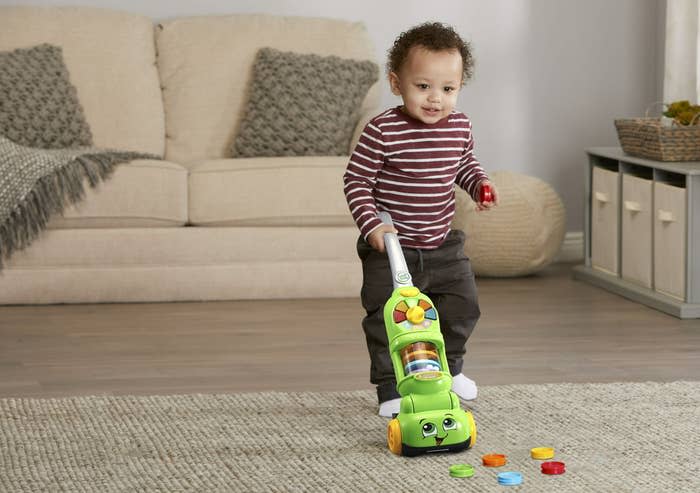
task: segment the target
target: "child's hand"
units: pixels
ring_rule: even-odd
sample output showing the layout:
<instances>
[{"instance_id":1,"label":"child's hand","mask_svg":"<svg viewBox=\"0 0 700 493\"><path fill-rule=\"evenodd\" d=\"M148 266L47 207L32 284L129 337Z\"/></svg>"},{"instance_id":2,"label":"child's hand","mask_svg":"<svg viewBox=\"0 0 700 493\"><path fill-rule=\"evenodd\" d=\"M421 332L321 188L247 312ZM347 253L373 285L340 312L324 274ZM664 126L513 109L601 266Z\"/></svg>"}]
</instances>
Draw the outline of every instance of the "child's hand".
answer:
<instances>
[{"instance_id":1,"label":"child's hand","mask_svg":"<svg viewBox=\"0 0 700 493\"><path fill-rule=\"evenodd\" d=\"M394 227L389 225L383 224L374 230L368 235L367 240L370 245L376 250L380 252L384 252L385 250L384 237L383 239L385 233L399 233Z\"/></svg>"},{"instance_id":2,"label":"child's hand","mask_svg":"<svg viewBox=\"0 0 700 493\"><path fill-rule=\"evenodd\" d=\"M482 180L478 185L477 192L477 196L481 199L476 202L476 207L477 211L488 210L494 206L498 205L498 194L495 187L491 182L487 180ZM491 200L484 200L486 194L482 193L484 185L487 185L490 189Z\"/></svg>"}]
</instances>

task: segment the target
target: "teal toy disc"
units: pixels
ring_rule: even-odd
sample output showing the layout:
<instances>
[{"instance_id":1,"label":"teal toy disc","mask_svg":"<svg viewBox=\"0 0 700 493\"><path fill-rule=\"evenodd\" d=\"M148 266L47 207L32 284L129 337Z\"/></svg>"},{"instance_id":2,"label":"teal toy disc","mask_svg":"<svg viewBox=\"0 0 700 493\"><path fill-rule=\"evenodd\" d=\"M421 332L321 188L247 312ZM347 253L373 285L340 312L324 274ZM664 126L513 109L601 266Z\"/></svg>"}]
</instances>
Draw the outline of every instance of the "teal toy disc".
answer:
<instances>
[{"instance_id":1,"label":"teal toy disc","mask_svg":"<svg viewBox=\"0 0 700 493\"><path fill-rule=\"evenodd\" d=\"M518 485L522 483L523 479L521 473L517 472L503 472L498 474L497 478L499 484L504 485Z\"/></svg>"}]
</instances>

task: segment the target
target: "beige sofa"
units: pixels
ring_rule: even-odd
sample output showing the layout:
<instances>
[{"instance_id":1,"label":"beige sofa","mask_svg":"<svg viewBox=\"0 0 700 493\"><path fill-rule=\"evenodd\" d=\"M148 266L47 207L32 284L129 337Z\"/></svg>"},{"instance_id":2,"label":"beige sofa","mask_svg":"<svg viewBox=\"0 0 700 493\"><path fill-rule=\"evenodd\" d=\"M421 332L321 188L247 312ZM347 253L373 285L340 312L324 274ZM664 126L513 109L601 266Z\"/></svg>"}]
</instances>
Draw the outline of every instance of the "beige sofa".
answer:
<instances>
[{"instance_id":1,"label":"beige sofa","mask_svg":"<svg viewBox=\"0 0 700 493\"><path fill-rule=\"evenodd\" d=\"M97 146L142 151L163 156L163 160L140 160L119 166L113 177L88 193L87 199L52 221L49 228L31 246L10 258L0 276L0 304L42 303L125 302L357 296L361 273L354 246L358 232L347 213L341 178L348 157L226 158L241 115L254 56L261 47L358 59L375 59L374 49L362 24L337 20L249 15L181 18L154 24L151 19L127 13L91 8L4 7L0 9L0 51L46 43L60 45ZM363 120L379 112L379 83L372 88L363 104Z\"/></svg>"}]
</instances>

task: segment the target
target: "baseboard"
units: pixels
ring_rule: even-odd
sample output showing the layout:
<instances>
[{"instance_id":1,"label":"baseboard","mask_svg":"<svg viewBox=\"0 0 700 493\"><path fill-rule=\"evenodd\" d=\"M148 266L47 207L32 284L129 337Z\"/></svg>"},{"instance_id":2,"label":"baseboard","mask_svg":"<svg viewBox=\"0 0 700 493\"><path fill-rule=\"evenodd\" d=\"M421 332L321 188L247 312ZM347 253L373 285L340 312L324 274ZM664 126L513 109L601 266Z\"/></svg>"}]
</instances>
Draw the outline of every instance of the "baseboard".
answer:
<instances>
[{"instance_id":1,"label":"baseboard","mask_svg":"<svg viewBox=\"0 0 700 493\"><path fill-rule=\"evenodd\" d=\"M569 263L578 261L582 262L584 258L584 237L582 231L576 231L574 232L567 232L558 255L555 259L555 262Z\"/></svg>"}]
</instances>

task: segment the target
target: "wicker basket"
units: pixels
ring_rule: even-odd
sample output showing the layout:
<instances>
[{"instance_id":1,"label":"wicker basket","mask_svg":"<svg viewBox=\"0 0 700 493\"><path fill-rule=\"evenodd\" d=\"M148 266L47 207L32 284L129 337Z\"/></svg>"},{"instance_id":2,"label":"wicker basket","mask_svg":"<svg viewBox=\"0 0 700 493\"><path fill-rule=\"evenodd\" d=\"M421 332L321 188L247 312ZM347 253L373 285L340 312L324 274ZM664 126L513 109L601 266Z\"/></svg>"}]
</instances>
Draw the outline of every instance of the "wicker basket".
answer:
<instances>
[{"instance_id":1,"label":"wicker basket","mask_svg":"<svg viewBox=\"0 0 700 493\"><path fill-rule=\"evenodd\" d=\"M659 161L700 161L700 125L663 127L659 118L633 118L631 119L616 119L615 124L621 145L625 153L634 156L652 159Z\"/></svg>"}]
</instances>

